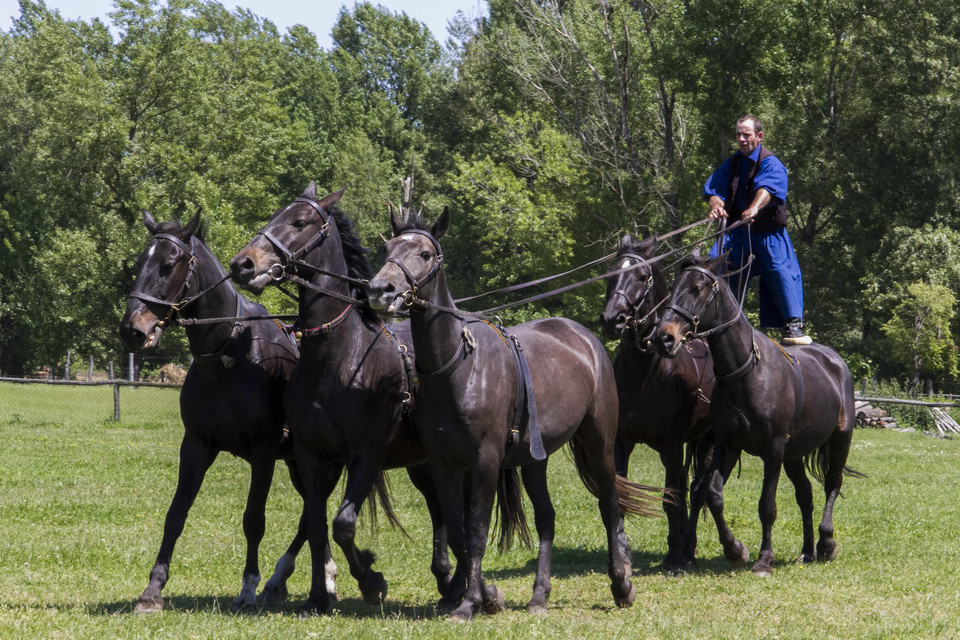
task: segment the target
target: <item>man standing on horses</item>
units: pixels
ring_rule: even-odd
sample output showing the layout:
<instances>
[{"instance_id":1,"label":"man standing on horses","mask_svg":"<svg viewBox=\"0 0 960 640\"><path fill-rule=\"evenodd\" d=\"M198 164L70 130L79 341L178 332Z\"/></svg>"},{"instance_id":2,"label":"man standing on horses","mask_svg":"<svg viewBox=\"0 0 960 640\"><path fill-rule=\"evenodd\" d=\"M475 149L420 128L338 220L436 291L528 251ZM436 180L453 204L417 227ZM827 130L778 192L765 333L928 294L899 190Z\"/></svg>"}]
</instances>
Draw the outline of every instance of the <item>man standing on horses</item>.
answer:
<instances>
[{"instance_id":1,"label":"man standing on horses","mask_svg":"<svg viewBox=\"0 0 960 640\"><path fill-rule=\"evenodd\" d=\"M787 216L785 203L788 183L787 173L781 161L762 145L763 132L760 120L752 115L745 115L737 121L736 128L739 150L714 171L705 184L703 194L708 203L712 219L728 218L734 222L745 220L746 224L733 230L711 249L711 257L730 249L731 274L728 282L735 293L740 293L740 282L747 283L755 276L760 276L760 326L765 327L783 327L782 343L792 345L809 344L813 341L804 332L802 327L803 307L802 278L796 254L786 228ZM747 274L740 272L752 251L755 259Z\"/></svg>"}]
</instances>

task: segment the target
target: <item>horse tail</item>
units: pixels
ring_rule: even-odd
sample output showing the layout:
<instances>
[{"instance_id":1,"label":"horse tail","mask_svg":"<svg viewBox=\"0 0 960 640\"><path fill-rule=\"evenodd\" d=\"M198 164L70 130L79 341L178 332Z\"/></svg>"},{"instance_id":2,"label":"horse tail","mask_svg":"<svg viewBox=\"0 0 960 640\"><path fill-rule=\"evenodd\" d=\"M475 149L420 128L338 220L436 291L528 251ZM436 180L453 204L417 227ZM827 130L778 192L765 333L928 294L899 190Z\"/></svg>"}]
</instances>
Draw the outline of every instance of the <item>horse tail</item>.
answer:
<instances>
[{"instance_id":1,"label":"horse tail","mask_svg":"<svg viewBox=\"0 0 960 640\"><path fill-rule=\"evenodd\" d=\"M829 462L830 442L829 440L805 457L804 460L805 466L810 475L814 478L822 485L827 472ZM867 478L867 475L844 464L842 471L843 475L850 477Z\"/></svg>"},{"instance_id":2,"label":"horse tail","mask_svg":"<svg viewBox=\"0 0 960 640\"><path fill-rule=\"evenodd\" d=\"M390 489L388 477L385 471L381 470L377 475L370 493L366 502L366 505L372 532L376 531L378 515L377 504L378 501L391 527L399 529L408 539L411 539L409 535L400 522L393 509L390 497Z\"/></svg>"},{"instance_id":3,"label":"horse tail","mask_svg":"<svg viewBox=\"0 0 960 640\"><path fill-rule=\"evenodd\" d=\"M653 506L653 502L659 505L664 502L673 503L674 499L665 495L665 487L656 487L634 483L619 475L615 475L615 480L619 507L622 514L634 516L661 516L661 511ZM568 443L579 477L590 493L601 499L599 484L591 467L587 453L582 443L576 438L572 438Z\"/></svg>"},{"instance_id":4,"label":"horse tail","mask_svg":"<svg viewBox=\"0 0 960 640\"><path fill-rule=\"evenodd\" d=\"M499 528L498 551L502 553L512 547L515 540L519 540L520 544L528 548L532 547L532 538L525 516L518 472L515 468L507 469L501 468L497 488L497 502L498 506L494 528Z\"/></svg>"}]
</instances>

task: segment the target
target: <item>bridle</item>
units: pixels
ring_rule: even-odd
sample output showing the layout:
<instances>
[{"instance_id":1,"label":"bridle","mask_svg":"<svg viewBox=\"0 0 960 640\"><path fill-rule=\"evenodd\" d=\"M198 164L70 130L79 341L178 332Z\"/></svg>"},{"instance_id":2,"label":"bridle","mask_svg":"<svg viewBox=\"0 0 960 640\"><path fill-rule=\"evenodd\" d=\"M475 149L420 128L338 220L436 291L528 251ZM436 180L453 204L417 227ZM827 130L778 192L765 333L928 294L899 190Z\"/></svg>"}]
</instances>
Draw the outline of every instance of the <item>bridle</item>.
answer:
<instances>
[{"instance_id":1,"label":"bridle","mask_svg":"<svg viewBox=\"0 0 960 640\"><path fill-rule=\"evenodd\" d=\"M316 211L323 223L319 230L299 249L291 250L286 244L265 228L255 234L264 237L272 244L280 256L281 262L274 263L266 271L274 281L278 283L284 280L289 280L300 286L347 303L343 311L332 320L314 328L300 328L297 335L311 336L329 333L343 322L358 301L345 295L324 289L298 275L300 269L317 274L325 275L360 286L366 286L366 281L329 271L303 261L305 256L315 249L329 237L331 228L335 223L319 203L309 198L299 197L286 208L298 203L306 204Z\"/></svg>"},{"instance_id":2,"label":"bridle","mask_svg":"<svg viewBox=\"0 0 960 640\"><path fill-rule=\"evenodd\" d=\"M639 336L639 329L650 316L654 316L653 329L650 335L654 334L658 318L656 311L659 304L641 317L640 308L653 288L654 281L652 269L643 280L644 285L642 290L637 296L635 300L622 288L614 288L610 293L610 297L619 296L624 299L630 311L625 323L624 331L633 332L638 347L642 350L650 349L642 346L640 342L652 343L652 338L648 340ZM617 255L617 259L633 259L638 261L637 268L649 263L647 259L633 251L625 251Z\"/></svg>"},{"instance_id":3,"label":"bridle","mask_svg":"<svg viewBox=\"0 0 960 640\"><path fill-rule=\"evenodd\" d=\"M408 229L396 236L398 238L405 234L416 234L426 237L431 241L437 253L434 265L419 279L414 276L403 262L395 258L386 258L384 263L393 263L402 271L411 289L401 294L408 308L416 304L426 307L427 301L420 297L420 291L424 285L428 284L439 272L443 264L443 253L438 240L430 233L424 230L416 229Z\"/></svg>"},{"instance_id":4,"label":"bridle","mask_svg":"<svg viewBox=\"0 0 960 640\"><path fill-rule=\"evenodd\" d=\"M698 328L702 315L711 304L715 302L720 283L718 276L711 271L697 265L686 267L683 271L695 271L705 275L711 280L711 289L709 294L703 302L698 311L694 313L671 303L665 308L675 312L691 324L691 330L684 335L682 341L686 342L698 338L705 338L722 331L736 322L741 315L739 309L733 318L705 331L699 332Z\"/></svg>"},{"instance_id":5,"label":"bridle","mask_svg":"<svg viewBox=\"0 0 960 640\"><path fill-rule=\"evenodd\" d=\"M307 204L315 210L322 220L323 224L313 237L298 250L291 250L278 238L265 228L259 231L255 235L263 236L270 242L279 253L282 261L272 265L267 271L275 281L283 280L289 267L293 267L294 271L300 266L313 267L303 262L303 257L315 248L328 237L331 225L329 215L318 203L310 199L301 197L296 199L287 209L294 204L299 203Z\"/></svg>"},{"instance_id":6,"label":"bridle","mask_svg":"<svg viewBox=\"0 0 960 640\"><path fill-rule=\"evenodd\" d=\"M173 235L165 233L158 233L153 236L151 243L155 240L165 240L171 242L188 255L186 274L174 297L158 298L136 288L129 294L129 298L135 298L145 302L164 306L168 308L167 315L157 325L162 328L175 322L177 317L185 307L201 297L224 281L229 275L208 288L191 297L185 297L192 286L198 261L196 256L190 245Z\"/></svg>"}]
</instances>

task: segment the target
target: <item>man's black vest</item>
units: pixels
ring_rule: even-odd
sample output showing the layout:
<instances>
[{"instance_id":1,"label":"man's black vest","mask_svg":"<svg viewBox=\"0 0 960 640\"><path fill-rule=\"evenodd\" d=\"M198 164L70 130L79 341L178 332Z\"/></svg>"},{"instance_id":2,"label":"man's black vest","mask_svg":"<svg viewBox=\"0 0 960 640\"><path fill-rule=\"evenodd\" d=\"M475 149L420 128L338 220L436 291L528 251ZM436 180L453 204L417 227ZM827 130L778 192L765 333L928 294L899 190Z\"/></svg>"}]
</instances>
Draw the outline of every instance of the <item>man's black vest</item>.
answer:
<instances>
[{"instance_id":1,"label":"man's black vest","mask_svg":"<svg viewBox=\"0 0 960 640\"><path fill-rule=\"evenodd\" d=\"M774 231L785 227L787 222L787 213L785 203L779 201L772 196L768 205L761 209L751 226L753 231ZM737 152L732 159L730 170L730 182L725 203L725 209L732 223L740 220L742 211L735 208L735 198L741 175L742 163L745 157L742 153ZM750 168L746 178L745 192L748 202L752 202L755 193L754 180L761 164L765 158L775 155L761 145L758 159Z\"/></svg>"}]
</instances>

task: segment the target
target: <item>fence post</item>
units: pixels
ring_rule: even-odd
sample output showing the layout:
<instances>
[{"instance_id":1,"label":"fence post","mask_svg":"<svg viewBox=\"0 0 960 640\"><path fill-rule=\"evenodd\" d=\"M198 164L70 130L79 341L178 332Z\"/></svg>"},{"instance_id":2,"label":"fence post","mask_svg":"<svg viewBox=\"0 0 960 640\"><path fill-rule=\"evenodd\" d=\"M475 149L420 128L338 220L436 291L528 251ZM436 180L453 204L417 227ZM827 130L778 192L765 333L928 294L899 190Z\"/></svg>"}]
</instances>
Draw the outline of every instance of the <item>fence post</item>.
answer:
<instances>
[{"instance_id":1,"label":"fence post","mask_svg":"<svg viewBox=\"0 0 960 640\"><path fill-rule=\"evenodd\" d=\"M109 372L109 380L114 380L114 365L113 360L109 361L109 368L108 366Z\"/></svg>"},{"instance_id":2,"label":"fence post","mask_svg":"<svg viewBox=\"0 0 960 640\"><path fill-rule=\"evenodd\" d=\"M72 353L71 350L67 350L66 358L65 371L65 375L64 380L70 380L71 358Z\"/></svg>"},{"instance_id":3,"label":"fence post","mask_svg":"<svg viewBox=\"0 0 960 640\"><path fill-rule=\"evenodd\" d=\"M93 376L94 364L94 359L92 355L89 357L88 380L88 381L92 381Z\"/></svg>"},{"instance_id":4,"label":"fence post","mask_svg":"<svg viewBox=\"0 0 960 640\"><path fill-rule=\"evenodd\" d=\"M128 357L128 380L131 382L135 381L134 374L134 354L129 352Z\"/></svg>"},{"instance_id":5,"label":"fence post","mask_svg":"<svg viewBox=\"0 0 960 640\"><path fill-rule=\"evenodd\" d=\"M54 380L54 370L53 366L49 366L48 369L48 380Z\"/></svg>"},{"instance_id":6,"label":"fence post","mask_svg":"<svg viewBox=\"0 0 960 640\"><path fill-rule=\"evenodd\" d=\"M120 386L118 383L114 383L113 387L114 407L114 421L120 421Z\"/></svg>"}]
</instances>

